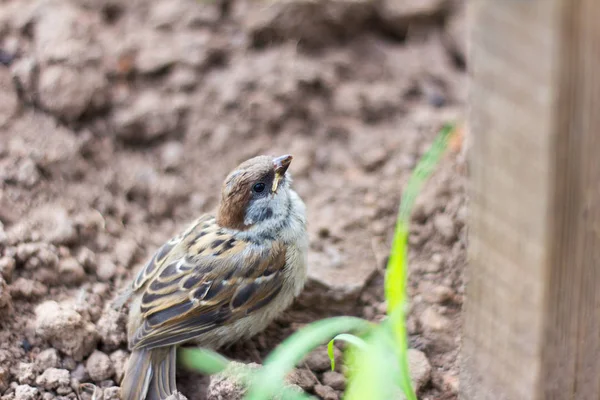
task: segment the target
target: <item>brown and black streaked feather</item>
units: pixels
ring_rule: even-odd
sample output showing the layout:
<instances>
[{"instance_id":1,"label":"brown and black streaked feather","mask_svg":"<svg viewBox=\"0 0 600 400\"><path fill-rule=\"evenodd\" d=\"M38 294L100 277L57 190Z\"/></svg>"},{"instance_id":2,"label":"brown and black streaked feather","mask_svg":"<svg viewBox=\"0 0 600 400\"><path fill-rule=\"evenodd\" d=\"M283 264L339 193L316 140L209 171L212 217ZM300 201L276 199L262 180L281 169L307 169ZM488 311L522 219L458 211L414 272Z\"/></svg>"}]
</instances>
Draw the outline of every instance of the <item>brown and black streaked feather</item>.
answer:
<instances>
[{"instance_id":1,"label":"brown and black streaked feather","mask_svg":"<svg viewBox=\"0 0 600 400\"><path fill-rule=\"evenodd\" d=\"M145 348L149 349L182 343L220 326L229 324L266 305L278 295L283 283L283 273L286 262L285 245L277 241L261 245L237 239L217 224L214 218L205 217L198 220L181 236L166 243L138 275L134 285L134 291L141 291L141 320L130 337L130 347L134 349Z\"/></svg>"}]
</instances>

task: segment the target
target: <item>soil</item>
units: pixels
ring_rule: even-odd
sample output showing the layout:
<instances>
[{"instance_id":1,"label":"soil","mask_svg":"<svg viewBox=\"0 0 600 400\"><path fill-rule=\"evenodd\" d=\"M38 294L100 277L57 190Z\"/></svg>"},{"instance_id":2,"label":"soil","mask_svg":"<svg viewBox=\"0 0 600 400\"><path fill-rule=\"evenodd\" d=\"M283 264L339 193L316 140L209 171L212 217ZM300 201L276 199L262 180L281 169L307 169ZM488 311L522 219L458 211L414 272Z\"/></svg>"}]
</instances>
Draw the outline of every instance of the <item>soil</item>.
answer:
<instances>
[{"instance_id":1,"label":"soil","mask_svg":"<svg viewBox=\"0 0 600 400\"><path fill-rule=\"evenodd\" d=\"M311 247L308 288L289 311L253 340L224 350L226 356L253 363L256 349L262 358L281 340L305 324L327 316L349 314L379 321L385 314L382 281L400 196L413 167L444 123L461 119L465 102L464 2L433 0L396 1L288 0L277 2L227 0L200 2L193 0L0 0L0 394L2 400L76 398L80 383L93 383L103 390L103 399L116 399L127 353L124 315L109 309L111 300L157 248L196 216L215 209L222 180L236 164L254 155L293 153L294 186L308 206ZM426 371L419 379L420 399L456 399L458 387L457 353L459 346L466 236L465 222L464 161L460 150L449 153L420 196L411 222L409 343ZM300 365L294 382L322 399L338 399L344 391L344 376L328 371L322 347ZM205 382L182 370L178 379L180 391L193 400L204 398Z\"/></svg>"}]
</instances>

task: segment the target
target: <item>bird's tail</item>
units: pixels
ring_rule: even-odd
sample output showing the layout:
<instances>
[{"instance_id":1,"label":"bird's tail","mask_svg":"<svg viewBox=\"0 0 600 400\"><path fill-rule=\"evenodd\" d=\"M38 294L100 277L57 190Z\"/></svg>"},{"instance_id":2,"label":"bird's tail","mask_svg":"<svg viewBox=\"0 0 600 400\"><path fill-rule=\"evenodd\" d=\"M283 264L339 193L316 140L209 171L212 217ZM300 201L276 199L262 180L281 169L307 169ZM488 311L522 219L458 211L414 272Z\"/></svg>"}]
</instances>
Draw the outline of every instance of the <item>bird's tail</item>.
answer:
<instances>
[{"instance_id":1,"label":"bird's tail","mask_svg":"<svg viewBox=\"0 0 600 400\"><path fill-rule=\"evenodd\" d=\"M175 379L176 369L176 346L171 346L166 348L146 349L137 349L132 352L121 385L121 400L163 400L176 391L176 383Z\"/></svg>"}]
</instances>

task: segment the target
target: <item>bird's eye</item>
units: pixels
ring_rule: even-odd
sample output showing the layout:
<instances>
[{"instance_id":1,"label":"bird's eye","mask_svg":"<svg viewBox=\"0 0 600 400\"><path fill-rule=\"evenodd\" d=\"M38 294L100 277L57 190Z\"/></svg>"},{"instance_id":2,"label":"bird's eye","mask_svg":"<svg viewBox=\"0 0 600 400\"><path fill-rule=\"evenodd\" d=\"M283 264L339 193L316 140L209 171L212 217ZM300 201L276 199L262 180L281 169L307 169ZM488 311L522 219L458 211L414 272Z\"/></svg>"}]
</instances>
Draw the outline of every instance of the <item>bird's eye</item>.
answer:
<instances>
[{"instance_id":1,"label":"bird's eye","mask_svg":"<svg viewBox=\"0 0 600 400\"><path fill-rule=\"evenodd\" d=\"M256 183L253 187L253 191L257 193L260 193L264 191L266 186L265 185L264 183L260 182L258 183Z\"/></svg>"}]
</instances>

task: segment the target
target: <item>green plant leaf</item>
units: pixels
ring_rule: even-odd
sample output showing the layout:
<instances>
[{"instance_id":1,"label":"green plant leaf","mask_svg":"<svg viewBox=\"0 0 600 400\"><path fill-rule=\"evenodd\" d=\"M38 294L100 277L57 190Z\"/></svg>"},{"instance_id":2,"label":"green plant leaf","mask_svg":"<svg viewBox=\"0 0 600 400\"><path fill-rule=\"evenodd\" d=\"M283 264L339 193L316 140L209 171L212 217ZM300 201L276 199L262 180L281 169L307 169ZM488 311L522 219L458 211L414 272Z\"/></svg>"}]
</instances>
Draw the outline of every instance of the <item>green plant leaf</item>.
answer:
<instances>
[{"instance_id":1,"label":"green plant leaf","mask_svg":"<svg viewBox=\"0 0 600 400\"><path fill-rule=\"evenodd\" d=\"M218 353L211 350L200 348L184 348L182 347L178 349L178 362L186 368L206 374L213 374L221 372L226 369L230 361L226 358Z\"/></svg>"},{"instance_id":2,"label":"green plant leaf","mask_svg":"<svg viewBox=\"0 0 600 400\"><path fill-rule=\"evenodd\" d=\"M416 396L412 387L408 367L407 353L408 347L405 321L406 291L408 264L408 240L410 217L416 198L425 182L439 162L447 147L450 136L454 130L454 125L447 124L442 129L427 152L423 156L417 165L410 178L404 191L399 209L393 242L386 270L385 285L385 296L387 301L389 318L397 344L396 352L398 355L400 375L400 384L408 400L416 400Z\"/></svg>"},{"instance_id":3,"label":"green plant leaf","mask_svg":"<svg viewBox=\"0 0 600 400\"><path fill-rule=\"evenodd\" d=\"M331 370L333 371L335 368L334 341L339 340L344 341L358 347L366 348L366 344L363 339L351 334L340 334L329 341L327 348L328 354L331 364Z\"/></svg>"},{"instance_id":4,"label":"green plant leaf","mask_svg":"<svg viewBox=\"0 0 600 400\"><path fill-rule=\"evenodd\" d=\"M306 326L289 337L274 350L270 354L265 361L263 369L257 373L251 383L246 400L266 400L271 398L283 384L284 378L310 351L334 337L339 333L350 332L364 332L372 328L373 324L363 319L352 317L335 317L315 322Z\"/></svg>"},{"instance_id":5,"label":"green plant leaf","mask_svg":"<svg viewBox=\"0 0 600 400\"><path fill-rule=\"evenodd\" d=\"M346 352L346 358L348 370L348 381L345 400L360 400L364 399L375 400L385 400L397 398L402 389L397 379L400 374L398 359L398 347L388 323L383 323L371 330L365 339L366 346L362 347L351 346Z\"/></svg>"}]
</instances>

